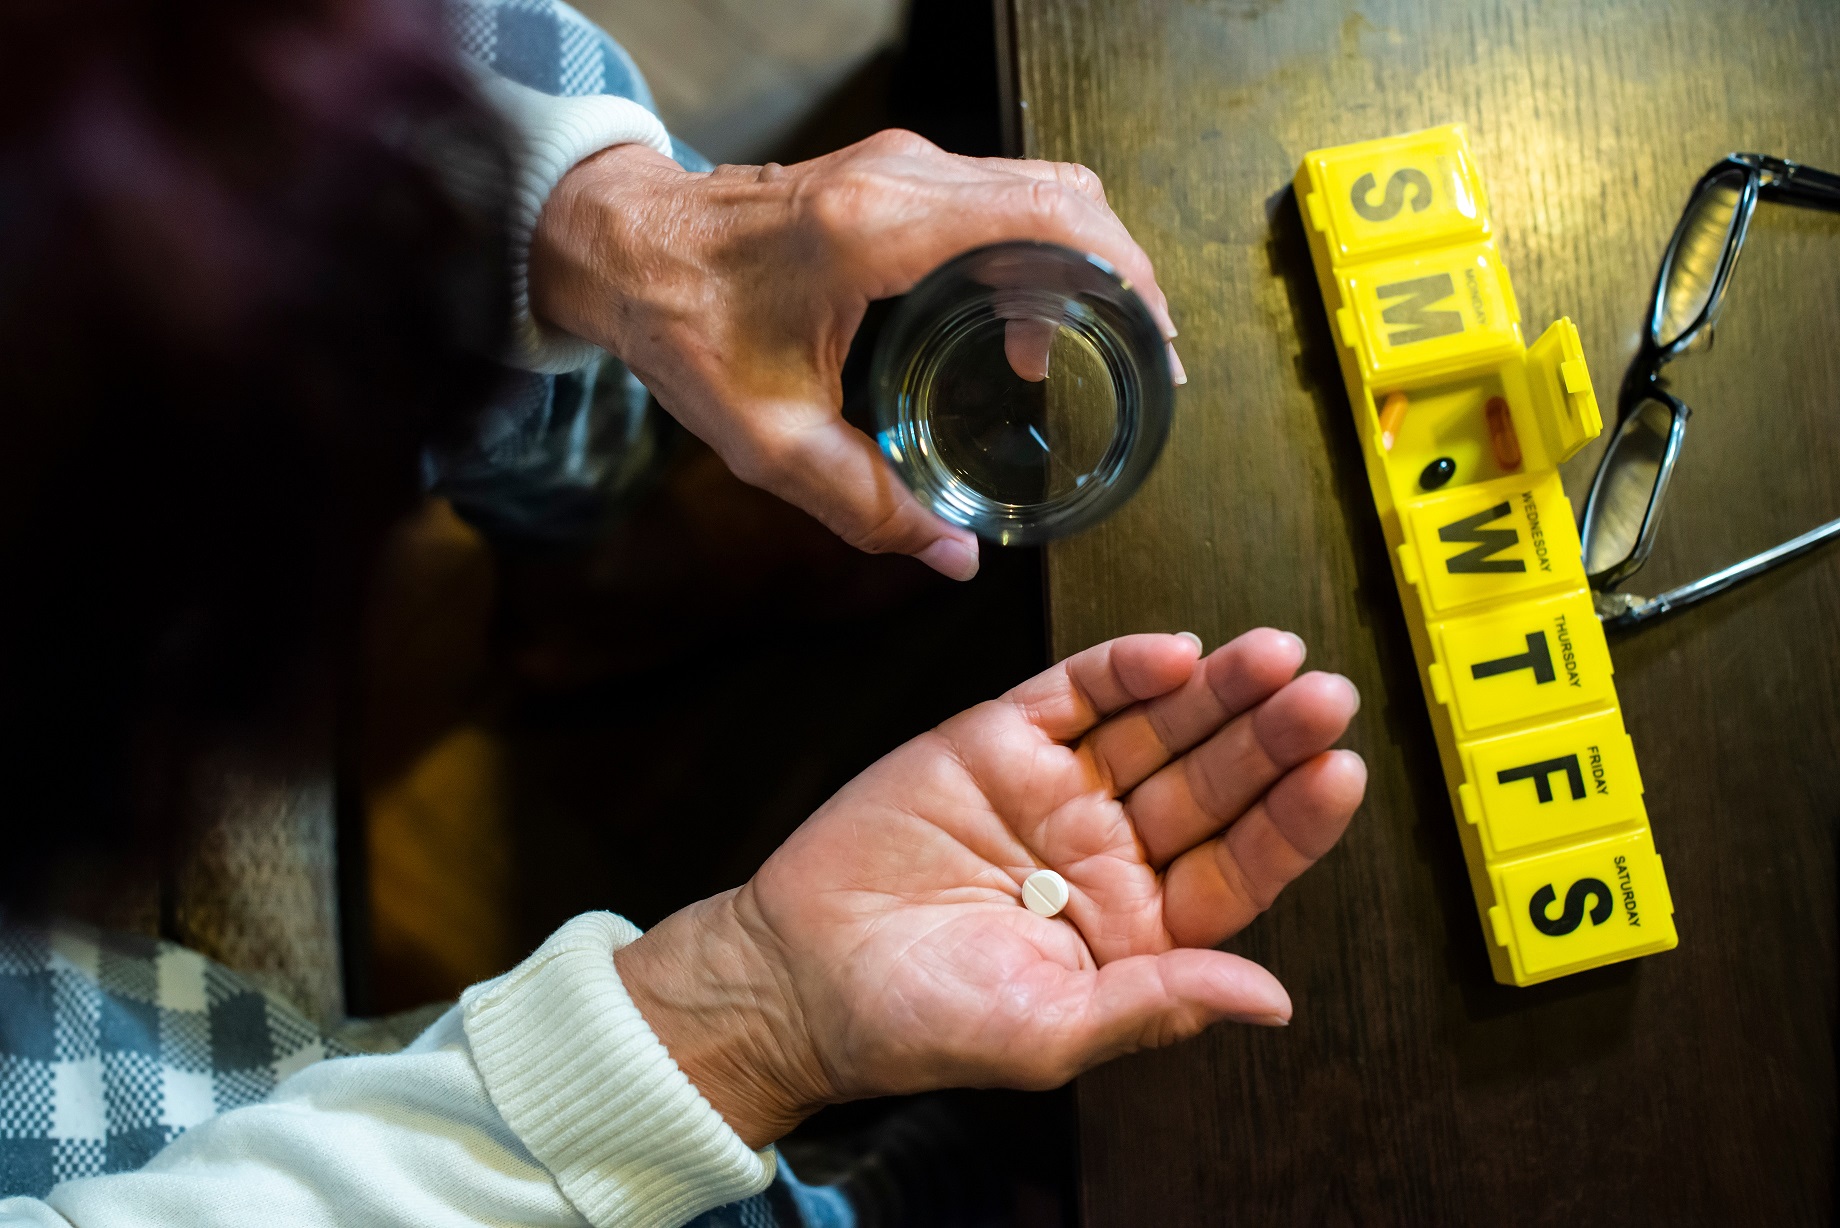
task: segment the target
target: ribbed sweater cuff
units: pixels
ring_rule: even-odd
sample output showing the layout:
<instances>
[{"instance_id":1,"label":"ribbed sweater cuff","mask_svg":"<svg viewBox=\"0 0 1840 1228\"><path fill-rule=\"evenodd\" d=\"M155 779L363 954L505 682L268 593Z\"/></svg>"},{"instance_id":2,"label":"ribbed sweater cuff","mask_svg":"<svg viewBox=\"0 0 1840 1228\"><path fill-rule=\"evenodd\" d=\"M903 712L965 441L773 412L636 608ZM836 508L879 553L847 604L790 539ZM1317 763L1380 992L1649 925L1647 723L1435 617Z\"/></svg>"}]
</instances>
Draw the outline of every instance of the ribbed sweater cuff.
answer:
<instances>
[{"instance_id":1,"label":"ribbed sweater cuff","mask_svg":"<svg viewBox=\"0 0 1840 1228\"><path fill-rule=\"evenodd\" d=\"M671 140L657 116L635 101L611 95L552 96L487 72L477 72L480 87L491 104L517 134L510 241L514 302L513 339L507 361L518 368L544 373L575 371L596 359L602 351L589 342L536 322L530 310L528 272L530 246L539 215L556 184L580 161L601 150L620 144L642 144L668 157L672 155Z\"/></svg>"},{"instance_id":2,"label":"ribbed sweater cuff","mask_svg":"<svg viewBox=\"0 0 1840 1228\"><path fill-rule=\"evenodd\" d=\"M500 978L474 986L461 997L465 1029L484 1085L503 1118L590 1224L664 1228L765 1189L774 1175L774 1152L749 1148L683 1074L629 998L614 966L612 953L640 936L640 930L611 913L589 913L568 922L525 962Z\"/></svg>"}]
</instances>

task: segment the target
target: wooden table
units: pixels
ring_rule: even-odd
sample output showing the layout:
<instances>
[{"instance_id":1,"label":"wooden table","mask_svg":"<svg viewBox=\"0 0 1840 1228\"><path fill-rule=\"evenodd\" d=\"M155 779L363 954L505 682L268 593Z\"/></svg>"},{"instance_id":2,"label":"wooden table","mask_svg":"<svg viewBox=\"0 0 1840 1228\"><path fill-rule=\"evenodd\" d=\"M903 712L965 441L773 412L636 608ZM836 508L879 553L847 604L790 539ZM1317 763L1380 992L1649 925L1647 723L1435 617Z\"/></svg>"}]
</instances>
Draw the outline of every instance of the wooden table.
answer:
<instances>
[{"instance_id":1,"label":"wooden table","mask_svg":"<svg viewBox=\"0 0 1840 1228\"><path fill-rule=\"evenodd\" d=\"M1348 6L1300 0L1010 0L1006 21L1019 145L1030 155L1088 163L1154 259L1171 298L1190 379L1160 472L1114 522L1049 551L1052 639L1058 655L1124 631L1194 629L1211 645L1258 623L1295 628L1311 645L1311 664L1348 673L1366 698L1349 741L1370 763L1369 800L1340 847L1232 946L1277 971L1296 998L1296 1022L1281 1034L1225 1027L1187 1045L1110 1064L1078 1085L1085 1224L1808 1223L1831 1215L1835 1142L1835 829L1840 820L1840 546L1611 645L1682 936L1676 952L1521 990L1492 982L1406 634L1288 181L1306 150L1454 121L1467 123L1530 336L1562 313L1576 320L1607 411L1634 344L1659 257L1691 183L1723 152L1756 149L1840 171L1840 5L1824 0L1737 5L1717 0L1380 0ZM1840 513L1840 218L1764 205L1738 268L1714 351L1671 367L1672 388L1697 409L1642 593L1690 579ZM1579 500L1601 446L1567 466L1567 489Z\"/></svg>"}]
</instances>

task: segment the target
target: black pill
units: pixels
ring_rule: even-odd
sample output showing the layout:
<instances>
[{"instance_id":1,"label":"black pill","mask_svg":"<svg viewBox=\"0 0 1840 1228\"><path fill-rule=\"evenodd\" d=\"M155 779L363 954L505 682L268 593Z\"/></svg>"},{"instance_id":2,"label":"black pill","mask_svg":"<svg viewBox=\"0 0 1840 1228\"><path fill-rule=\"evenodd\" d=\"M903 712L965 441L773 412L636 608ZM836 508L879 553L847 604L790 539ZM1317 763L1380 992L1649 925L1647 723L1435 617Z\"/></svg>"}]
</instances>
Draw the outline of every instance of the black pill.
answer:
<instances>
[{"instance_id":1,"label":"black pill","mask_svg":"<svg viewBox=\"0 0 1840 1228\"><path fill-rule=\"evenodd\" d=\"M1426 490L1435 490L1448 483L1455 473L1456 467L1454 460L1448 457L1440 457L1426 466L1419 479L1421 487Z\"/></svg>"}]
</instances>

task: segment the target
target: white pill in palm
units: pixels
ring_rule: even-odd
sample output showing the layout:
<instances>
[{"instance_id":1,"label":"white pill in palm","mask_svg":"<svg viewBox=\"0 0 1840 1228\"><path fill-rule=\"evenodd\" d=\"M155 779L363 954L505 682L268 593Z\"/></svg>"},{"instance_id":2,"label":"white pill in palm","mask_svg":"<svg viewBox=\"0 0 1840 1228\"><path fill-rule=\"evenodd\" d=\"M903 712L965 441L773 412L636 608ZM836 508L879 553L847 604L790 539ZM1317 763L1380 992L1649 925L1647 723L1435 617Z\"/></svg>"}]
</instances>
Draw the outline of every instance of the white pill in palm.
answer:
<instances>
[{"instance_id":1,"label":"white pill in palm","mask_svg":"<svg viewBox=\"0 0 1840 1228\"><path fill-rule=\"evenodd\" d=\"M1024 882L1022 890L1023 903L1031 911L1043 917L1053 917L1063 910L1069 899L1069 888L1064 878L1055 871L1044 869L1030 874Z\"/></svg>"}]
</instances>

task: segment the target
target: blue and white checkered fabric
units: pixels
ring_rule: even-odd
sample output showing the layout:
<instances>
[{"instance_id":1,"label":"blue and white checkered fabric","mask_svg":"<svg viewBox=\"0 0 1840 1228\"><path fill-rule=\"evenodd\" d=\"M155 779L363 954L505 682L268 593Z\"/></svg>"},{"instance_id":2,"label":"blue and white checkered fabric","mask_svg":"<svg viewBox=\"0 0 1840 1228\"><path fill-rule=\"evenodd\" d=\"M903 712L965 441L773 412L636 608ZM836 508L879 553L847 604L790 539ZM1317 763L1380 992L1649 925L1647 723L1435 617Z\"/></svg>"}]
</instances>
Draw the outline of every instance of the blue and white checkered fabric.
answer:
<instances>
[{"instance_id":1,"label":"blue and white checkered fabric","mask_svg":"<svg viewBox=\"0 0 1840 1228\"><path fill-rule=\"evenodd\" d=\"M297 1011L194 952L162 941L68 925L45 929L0 924L0 1196L41 1196L59 1181L138 1168L181 1132L217 1113L262 1100L277 1082L308 1064L346 1052Z\"/></svg>"},{"instance_id":2,"label":"blue and white checkered fabric","mask_svg":"<svg viewBox=\"0 0 1840 1228\"><path fill-rule=\"evenodd\" d=\"M69 923L47 928L0 924L0 1197L41 1197L62 1181L137 1169L182 1132L221 1112L263 1100L280 1081L317 1061L354 1052L321 1032L297 1010L192 950L143 936L108 932ZM779 1177L765 1193L708 1212L691 1223L697 1228L854 1228L854 1215L840 1191L801 1184L782 1162Z\"/></svg>"},{"instance_id":3,"label":"blue and white checkered fabric","mask_svg":"<svg viewBox=\"0 0 1840 1228\"><path fill-rule=\"evenodd\" d=\"M165 941L65 923L49 929L0 923L0 1197L41 1197L62 1181L137 1169L182 1132L221 1112L263 1100L281 1080L324 1058L350 1055L353 1051L326 1036L298 1011L198 953ZM775 1183L763 1194L707 1212L691 1223L697 1228L853 1228L855 1216L838 1190L801 1184L783 1163Z\"/></svg>"},{"instance_id":4,"label":"blue and white checkered fabric","mask_svg":"<svg viewBox=\"0 0 1840 1228\"><path fill-rule=\"evenodd\" d=\"M612 37L562 0L450 0L447 11L451 32L461 52L498 75L544 93L568 97L607 94L628 98L656 112L654 100L646 81L629 54ZM688 170L708 170L710 163L694 150L673 138L673 157Z\"/></svg>"}]
</instances>

